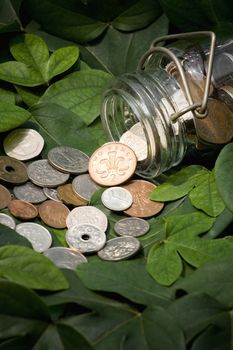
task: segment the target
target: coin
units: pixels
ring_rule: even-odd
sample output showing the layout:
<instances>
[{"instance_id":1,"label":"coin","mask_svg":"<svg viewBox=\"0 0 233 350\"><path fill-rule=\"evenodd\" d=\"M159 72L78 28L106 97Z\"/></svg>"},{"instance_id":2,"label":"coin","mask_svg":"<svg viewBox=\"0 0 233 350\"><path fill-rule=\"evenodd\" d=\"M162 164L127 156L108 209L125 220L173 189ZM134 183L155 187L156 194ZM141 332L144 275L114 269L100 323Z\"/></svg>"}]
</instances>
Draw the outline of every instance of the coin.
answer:
<instances>
[{"instance_id":1,"label":"coin","mask_svg":"<svg viewBox=\"0 0 233 350\"><path fill-rule=\"evenodd\" d=\"M0 156L0 179L6 182L12 183L14 184L18 184L26 182L28 180L27 169L25 165L20 161L16 159L6 156Z\"/></svg>"},{"instance_id":2,"label":"coin","mask_svg":"<svg viewBox=\"0 0 233 350\"><path fill-rule=\"evenodd\" d=\"M106 244L103 249L99 250L97 253L100 258L104 260L112 261L116 261L123 260L129 258L135 254L137 253L140 248L140 242L134 237L129 236L125 236L123 237L119 237L111 239L106 242Z\"/></svg>"},{"instance_id":3,"label":"coin","mask_svg":"<svg viewBox=\"0 0 233 350\"><path fill-rule=\"evenodd\" d=\"M101 249L105 244L106 240L106 236L104 232L100 228L96 226L91 224L85 223L86 224L81 224L73 226L68 229L66 233L66 240L69 246L73 248L77 249L82 253L90 253L95 252Z\"/></svg>"},{"instance_id":4,"label":"coin","mask_svg":"<svg viewBox=\"0 0 233 350\"><path fill-rule=\"evenodd\" d=\"M11 195L7 188L2 185L0 185L0 209L6 208L10 202L11 200Z\"/></svg>"},{"instance_id":5,"label":"coin","mask_svg":"<svg viewBox=\"0 0 233 350\"><path fill-rule=\"evenodd\" d=\"M156 185L144 180L132 180L127 184L123 186L126 189L132 194L133 198L133 203L130 208L124 211L125 214L132 216L142 218L150 217L156 214L161 211L164 206L164 203L160 202L151 201L149 198L150 194L156 187Z\"/></svg>"},{"instance_id":6,"label":"coin","mask_svg":"<svg viewBox=\"0 0 233 350\"><path fill-rule=\"evenodd\" d=\"M137 237L141 236L145 234L149 231L150 227L150 224L145 220L140 218L134 217L128 217L130 218L125 218L120 220L115 223L114 228L115 231L118 235L123 236L130 236Z\"/></svg>"},{"instance_id":7,"label":"coin","mask_svg":"<svg viewBox=\"0 0 233 350\"><path fill-rule=\"evenodd\" d=\"M102 193L101 199L104 206L111 210L118 211L122 211L127 209L132 205L133 199L131 193L127 190L121 187L111 187L107 189Z\"/></svg>"},{"instance_id":8,"label":"coin","mask_svg":"<svg viewBox=\"0 0 233 350\"><path fill-rule=\"evenodd\" d=\"M146 140L138 136L130 130L129 130L122 134L122 135L120 138L120 142L123 143L128 146L133 150L136 155L138 161L142 161L146 159L147 157L147 145Z\"/></svg>"},{"instance_id":9,"label":"coin","mask_svg":"<svg viewBox=\"0 0 233 350\"><path fill-rule=\"evenodd\" d=\"M51 260L57 267L61 268L65 268L74 270L78 267L77 266L83 263L86 263L87 261L86 257L80 252L76 250L70 248L62 247L52 247L54 248L50 248L43 253L43 254Z\"/></svg>"},{"instance_id":10,"label":"coin","mask_svg":"<svg viewBox=\"0 0 233 350\"><path fill-rule=\"evenodd\" d=\"M44 140L40 134L36 130L32 129L16 129L9 133L6 137L3 142L5 153L9 156L19 160L26 160L31 159L39 155L43 148L44 144Z\"/></svg>"},{"instance_id":11,"label":"coin","mask_svg":"<svg viewBox=\"0 0 233 350\"><path fill-rule=\"evenodd\" d=\"M41 253L45 251L51 246L52 242L52 238L50 232L44 227L43 226L36 223L30 222L26 222L28 223L21 223L16 226L16 232L20 234L20 235L24 237L31 243L34 250Z\"/></svg>"},{"instance_id":12,"label":"coin","mask_svg":"<svg viewBox=\"0 0 233 350\"><path fill-rule=\"evenodd\" d=\"M66 219L68 215L70 212L68 208L62 203L52 200L48 200L39 205L39 214L43 222L49 226L50 226L54 228L65 228L66 226Z\"/></svg>"},{"instance_id":13,"label":"coin","mask_svg":"<svg viewBox=\"0 0 233 350\"><path fill-rule=\"evenodd\" d=\"M77 149L65 146L59 146L52 149L48 152L48 160L52 166L61 171L62 172L73 174L78 174L87 172L88 168L88 164L89 158L86 154Z\"/></svg>"},{"instance_id":14,"label":"coin","mask_svg":"<svg viewBox=\"0 0 233 350\"><path fill-rule=\"evenodd\" d=\"M230 109L233 113L233 87L231 86L223 86L219 88L217 92L218 94L218 98L226 104Z\"/></svg>"},{"instance_id":15,"label":"coin","mask_svg":"<svg viewBox=\"0 0 233 350\"><path fill-rule=\"evenodd\" d=\"M124 144L117 142L110 142L105 144L99 148L94 152L90 158L89 163L89 173L91 177L94 181L100 185L107 186L113 186L121 184L125 182L134 174L136 167L137 163L137 159L135 154L131 148Z\"/></svg>"},{"instance_id":16,"label":"coin","mask_svg":"<svg viewBox=\"0 0 233 350\"><path fill-rule=\"evenodd\" d=\"M96 190L100 189L100 186L95 183L91 178L89 174L83 174L78 176L77 176L73 179L72 184L73 191L80 197L85 200L88 201L90 201L91 197L95 192Z\"/></svg>"},{"instance_id":17,"label":"coin","mask_svg":"<svg viewBox=\"0 0 233 350\"><path fill-rule=\"evenodd\" d=\"M75 194L72 187L72 184L69 183L64 185L58 186L57 190L59 198L66 204L68 205L72 205L77 206L86 205L88 202Z\"/></svg>"},{"instance_id":18,"label":"coin","mask_svg":"<svg viewBox=\"0 0 233 350\"><path fill-rule=\"evenodd\" d=\"M47 159L42 159L44 160L38 160L31 163L28 167L28 176L31 181L36 185L43 187L55 187L66 182L69 178L69 174L66 174L59 171L53 168L49 163Z\"/></svg>"},{"instance_id":19,"label":"coin","mask_svg":"<svg viewBox=\"0 0 233 350\"><path fill-rule=\"evenodd\" d=\"M46 200L47 198L44 193L42 188L35 185L31 182L28 182L24 184L19 186L14 186L13 191L13 193L17 199L19 199L32 203L37 204L35 203L40 203Z\"/></svg>"},{"instance_id":20,"label":"coin","mask_svg":"<svg viewBox=\"0 0 233 350\"><path fill-rule=\"evenodd\" d=\"M21 200L17 199L14 199L9 203L8 208L11 214L15 217L19 218L23 220L29 220L33 219L38 216L38 211L37 207L33 205L33 204L26 201Z\"/></svg>"},{"instance_id":21,"label":"coin","mask_svg":"<svg viewBox=\"0 0 233 350\"><path fill-rule=\"evenodd\" d=\"M16 225L14 219L10 216L6 214L2 213L0 213L0 224L7 226L10 228L14 230Z\"/></svg>"},{"instance_id":22,"label":"coin","mask_svg":"<svg viewBox=\"0 0 233 350\"><path fill-rule=\"evenodd\" d=\"M58 196L57 191L57 189L53 188L49 188L45 187L44 186L43 191L46 197L52 200L59 202L61 202L61 201Z\"/></svg>"},{"instance_id":23,"label":"coin","mask_svg":"<svg viewBox=\"0 0 233 350\"><path fill-rule=\"evenodd\" d=\"M82 224L86 223L94 225L98 227L103 231L105 232L107 228L108 222L107 217L102 211L97 208L93 206L82 206L80 207L74 208L74 209L70 211L69 215L67 216L66 223L67 227L69 228L73 226L78 224Z\"/></svg>"}]
</instances>

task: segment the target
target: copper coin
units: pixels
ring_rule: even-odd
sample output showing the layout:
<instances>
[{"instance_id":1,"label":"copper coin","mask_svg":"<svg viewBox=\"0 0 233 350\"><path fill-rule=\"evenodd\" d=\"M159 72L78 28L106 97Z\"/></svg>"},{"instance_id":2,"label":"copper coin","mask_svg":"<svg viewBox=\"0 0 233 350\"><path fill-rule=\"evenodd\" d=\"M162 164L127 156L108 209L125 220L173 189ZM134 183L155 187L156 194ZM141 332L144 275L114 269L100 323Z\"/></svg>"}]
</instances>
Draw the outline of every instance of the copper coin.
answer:
<instances>
[{"instance_id":1,"label":"copper coin","mask_svg":"<svg viewBox=\"0 0 233 350\"><path fill-rule=\"evenodd\" d=\"M11 200L11 195L7 188L1 185L0 186L0 209L6 208L9 204Z\"/></svg>"},{"instance_id":2,"label":"copper coin","mask_svg":"<svg viewBox=\"0 0 233 350\"><path fill-rule=\"evenodd\" d=\"M131 180L127 185L121 186L128 190L132 194L133 198L133 203L130 208L124 211L124 213L128 214L130 216L142 218L145 218L150 217L156 214L161 211L164 206L164 203L160 202L150 201L149 197L151 193L157 186L147 181L143 180Z\"/></svg>"},{"instance_id":3,"label":"copper coin","mask_svg":"<svg viewBox=\"0 0 233 350\"><path fill-rule=\"evenodd\" d=\"M0 179L10 183L17 184L23 183L27 181L28 180L27 169L25 165L20 161L10 157L6 156L0 156Z\"/></svg>"},{"instance_id":4,"label":"copper coin","mask_svg":"<svg viewBox=\"0 0 233 350\"><path fill-rule=\"evenodd\" d=\"M38 216L38 211L37 207L30 203L29 202L17 199L14 199L9 203L8 208L9 210L12 215L23 220L29 220L33 219Z\"/></svg>"},{"instance_id":5,"label":"copper coin","mask_svg":"<svg viewBox=\"0 0 233 350\"><path fill-rule=\"evenodd\" d=\"M137 162L136 156L134 152L131 148L124 144L117 142L110 142L105 144L96 150L92 155L89 161L89 173L91 177L94 181L100 185L105 186L113 186L121 184L127 181L134 173L136 168Z\"/></svg>"},{"instance_id":6,"label":"copper coin","mask_svg":"<svg viewBox=\"0 0 233 350\"><path fill-rule=\"evenodd\" d=\"M68 208L62 203L52 200L48 200L44 202L39 206L39 214L43 222L49 226L53 227L54 228L65 228L66 226L66 218L70 212Z\"/></svg>"},{"instance_id":7,"label":"copper coin","mask_svg":"<svg viewBox=\"0 0 233 350\"><path fill-rule=\"evenodd\" d=\"M74 193L72 186L73 185L69 183L64 185L58 186L57 190L59 197L65 204L69 205L80 206L85 205L89 202L80 197Z\"/></svg>"}]
</instances>

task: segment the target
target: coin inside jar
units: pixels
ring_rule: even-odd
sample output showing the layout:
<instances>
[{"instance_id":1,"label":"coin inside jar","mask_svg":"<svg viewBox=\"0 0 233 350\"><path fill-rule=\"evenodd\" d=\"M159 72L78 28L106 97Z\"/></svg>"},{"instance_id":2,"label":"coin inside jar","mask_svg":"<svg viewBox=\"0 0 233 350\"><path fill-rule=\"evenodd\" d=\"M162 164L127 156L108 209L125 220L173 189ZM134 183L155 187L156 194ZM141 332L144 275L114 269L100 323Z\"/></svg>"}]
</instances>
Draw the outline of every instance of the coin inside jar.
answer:
<instances>
[{"instance_id":1,"label":"coin inside jar","mask_svg":"<svg viewBox=\"0 0 233 350\"><path fill-rule=\"evenodd\" d=\"M26 182L28 179L27 169L25 165L20 161L16 159L6 156L0 156L0 179L6 182L14 184L18 184Z\"/></svg>"},{"instance_id":2,"label":"coin inside jar","mask_svg":"<svg viewBox=\"0 0 233 350\"><path fill-rule=\"evenodd\" d=\"M2 185L0 185L0 209L6 208L10 202L11 200L11 195L7 188Z\"/></svg>"},{"instance_id":3,"label":"coin inside jar","mask_svg":"<svg viewBox=\"0 0 233 350\"><path fill-rule=\"evenodd\" d=\"M31 203L22 200L16 199L14 199L9 203L8 208L11 214L16 217L23 220L30 220L36 218L38 215L38 210L36 206L35 206Z\"/></svg>"},{"instance_id":4,"label":"coin inside jar","mask_svg":"<svg viewBox=\"0 0 233 350\"><path fill-rule=\"evenodd\" d=\"M66 219L68 215L70 212L68 208L62 203L52 200L48 200L39 205L39 213L40 217L45 224L54 228L65 228L66 226Z\"/></svg>"}]
</instances>

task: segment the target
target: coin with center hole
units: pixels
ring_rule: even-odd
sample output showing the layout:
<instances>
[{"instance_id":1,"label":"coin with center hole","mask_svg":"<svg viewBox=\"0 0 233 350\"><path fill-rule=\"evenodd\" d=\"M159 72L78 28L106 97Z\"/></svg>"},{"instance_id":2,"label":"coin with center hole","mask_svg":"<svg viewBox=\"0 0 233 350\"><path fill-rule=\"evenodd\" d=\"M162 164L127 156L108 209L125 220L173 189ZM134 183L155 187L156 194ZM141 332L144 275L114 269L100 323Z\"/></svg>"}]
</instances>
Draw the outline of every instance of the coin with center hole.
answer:
<instances>
[{"instance_id":1,"label":"coin with center hole","mask_svg":"<svg viewBox=\"0 0 233 350\"><path fill-rule=\"evenodd\" d=\"M27 183L18 186L14 186L13 191L13 193L17 199L20 199L32 203L37 204L35 203L40 203L46 200L47 198L44 193L42 188L35 185L31 182L27 182Z\"/></svg>"},{"instance_id":2,"label":"coin with center hole","mask_svg":"<svg viewBox=\"0 0 233 350\"><path fill-rule=\"evenodd\" d=\"M77 266L83 263L87 263L87 259L86 258L82 253L77 250L69 248L63 247L52 247L45 251L44 254L47 257L58 267L61 268L65 268L74 270L78 267Z\"/></svg>"},{"instance_id":3,"label":"coin with center hole","mask_svg":"<svg viewBox=\"0 0 233 350\"><path fill-rule=\"evenodd\" d=\"M6 182L14 184L18 184L26 182L28 179L27 169L25 165L20 161L16 159L6 156L0 156L0 179Z\"/></svg>"},{"instance_id":4,"label":"coin with center hole","mask_svg":"<svg viewBox=\"0 0 233 350\"><path fill-rule=\"evenodd\" d=\"M51 246L52 242L52 238L50 233L46 228L41 225L32 222L29 222L25 223L21 223L16 226L16 232L20 234L20 235L24 237L31 243L34 250L41 253L45 251Z\"/></svg>"},{"instance_id":5,"label":"coin with center hole","mask_svg":"<svg viewBox=\"0 0 233 350\"><path fill-rule=\"evenodd\" d=\"M105 245L106 240L106 236L104 232L98 227L94 225L88 224L79 224L81 225L76 225L69 228L66 233L66 240L69 246L73 248L77 249L82 253L90 253L98 251Z\"/></svg>"},{"instance_id":6,"label":"coin with center hole","mask_svg":"<svg viewBox=\"0 0 233 350\"><path fill-rule=\"evenodd\" d=\"M133 198L130 192L125 189L121 187L111 187L107 189L102 193L101 199L104 206L111 210L118 211L122 211L127 209L132 205L133 199Z\"/></svg>"},{"instance_id":7,"label":"coin with center hole","mask_svg":"<svg viewBox=\"0 0 233 350\"><path fill-rule=\"evenodd\" d=\"M16 226L14 219L10 216L6 214L2 213L0 213L0 224L7 226L12 229L14 230Z\"/></svg>"},{"instance_id":8,"label":"coin with center hole","mask_svg":"<svg viewBox=\"0 0 233 350\"><path fill-rule=\"evenodd\" d=\"M149 231L150 227L150 226L149 222L143 219L135 217L128 217L130 218L125 218L120 220L115 223L114 228L115 231L118 235L123 236L130 236L137 237L141 236L145 234Z\"/></svg>"},{"instance_id":9,"label":"coin with center hole","mask_svg":"<svg viewBox=\"0 0 233 350\"><path fill-rule=\"evenodd\" d=\"M90 201L91 197L95 192L96 190L100 189L100 186L95 183L91 178L89 174L83 174L78 176L77 176L73 179L72 184L73 191L80 197L85 200L88 201Z\"/></svg>"},{"instance_id":10,"label":"coin with center hole","mask_svg":"<svg viewBox=\"0 0 233 350\"><path fill-rule=\"evenodd\" d=\"M38 215L38 210L36 206L35 206L31 203L22 200L16 199L14 199L9 203L8 208L10 212L13 216L23 220L30 220L36 218Z\"/></svg>"},{"instance_id":11,"label":"coin with center hole","mask_svg":"<svg viewBox=\"0 0 233 350\"><path fill-rule=\"evenodd\" d=\"M71 210L66 220L66 224L68 228L78 224L83 224L85 223L94 225L98 227L103 231L105 232L107 228L108 222L107 216L100 210L97 208L93 206L81 206Z\"/></svg>"},{"instance_id":12,"label":"coin with center hole","mask_svg":"<svg viewBox=\"0 0 233 350\"><path fill-rule=\"evenodd\" d=\"M66 207L63 203L57 202L53 200L48 200L39 205L39 214L43 222L49 226L53 227L54 228L65 228L66 226L66 219L70 211L67 206Z\"/></svg>"},{"instance_id":13,"label":"coin with center hole","mask_svg":"<svg viewBox=\"0 0 233 350\"><path fill-rule=\"evenodd\" d=\"M10 202L11 200L11 195L7 188L2 185L0 185L0 209L6 208Z\"/></svg>"},{"instance_id":14,"label":"coin with center hole","mask_svg":"<svg viewBox=\"0 0 233 350\"><path fill-rule=\"evenodd\" d=\"M123 237L119 237L108 240L106 244L103 249L99 250L97 254L102 260L115 261L123 260L131 257L137 253L140 248L140 242L134 237L129 236L125 236Z\"/></svg>"},{"instance_id":15,"label":"coin with center hole","mask_svg":"<svg viewBox=\"0 0 233 350\"><path fill-rule=\"evenodd\" d=\"M77 149L65 146L59 146L52 149L48 152L48 160L52 166L59 170L59 171L72 174L78 174L87 172L88 168L88 164L89 158L86 154Z\"/></svg>"}]
</instances>

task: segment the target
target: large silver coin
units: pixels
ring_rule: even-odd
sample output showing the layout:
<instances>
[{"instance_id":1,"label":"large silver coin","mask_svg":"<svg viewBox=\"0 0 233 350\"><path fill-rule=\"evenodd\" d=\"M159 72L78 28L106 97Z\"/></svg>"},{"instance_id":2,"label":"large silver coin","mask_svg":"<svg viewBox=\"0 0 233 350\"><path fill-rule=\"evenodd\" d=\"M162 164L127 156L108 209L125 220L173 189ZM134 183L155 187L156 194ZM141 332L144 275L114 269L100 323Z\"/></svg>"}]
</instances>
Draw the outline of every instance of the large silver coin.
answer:
<instances>
[{"instance_id":1,"label":"large silver coin","mask_svg":"<svg viewBox=\"0 0 233 350\"><path fill-rule=\"evenodd\" d=\"M14 219L10 216L6 214L2 213L0 213L0 224L1 224L10 228L14 230L16 226Z\"/></svg>"},{"instance_id":2,"label":"large silver coin","mask_svg":"<svg viewBox=\"0 0 233 350\"><path fill-rule=\"evenodd\" d=\"M106 244L103 249L102 249L97 253L100 258L104 260L115 261L127 259L137 253L140 248L140 242L134 237L129 236L125 236L123 237L119 237L108 240Z\"/></svg>"},{"instance_id":3,"label":"large silver coin","mask_svg":"<svg viewBox=\"0 0 233 350\"><path fill-rule=\"evenodd\" d=\"M142 161L146 159L147 157L147 145L146 140L145 140L138 136L134 133L129 130L122 134L119 141L124 144L130 147L134 152L136 156L138 161Z\"/></svg>"},{"instance_id":4,"label":"large silver coin","mask_svg":"<svg viewBox=\"0 0 233 350\"><path fill-rule=\"evenodd\" d=\"M70 248L62 247L52 247L54 248L50 248L43 253L43 254L51 260L57 267L61 268L65 268L75 270L77 266L83 263L86 263L87 261L86 257L78 251Z\"/></svg>"},{"instance_id":5,"label":"large silver coin","mask_svg":"<svg viewBox=\"0 0 233 350\"><path fill-rule=\"evenodd\" d=\"M58 195L57 190L58 189L45 187L44 186L43 191L46 197L50 199L58 202L63 202L59 199Z\"/></svg>"},{"instance_id":6,"label":"large silver coin","mask_svg":"<svg viewBox=\"0 0 233 350\"><path fill-rule=\"evenodd\" d=\"M43 160L38 160L31 163L29 165L27 169L29 179L36 185L43 187L55 187L66 182L69 178L69 174L66 174L59 171L53 168L49 163L47 159L41 159Z\"/></svg>"},{"instance_id":7,"label":"large silver coin","mask_svg":"<svg viewBox=\"0 0 233 350\"><path fill-rule=\"evenodd\" d=\"M77 149L65 146L59 146L52 149L48 152L48 160L52 166L61 171L62 172L74 174L78 174L87 172L88 168L88 164L89 158L86 154Z\"/></svg>"},{"instance_id":8,"label":"large silver coin","mask_svg":"<svg viewBox=\"0 0 233 350\"><path fill-rule=\"evenodd\" d=\"M79 196L84 199L88 201L90 201L91 197L94 193L97 190L101 188L101 187L92 180L89 174L84 174L78 176L73 179L72 184L73 191Z\"/></svg>"},{"instance_id":9,"label":"large silver coin","mask_svg":"<svg viewBox=\"0 0 233 350\"><path fill-rule=\"evenodd\" d=\"M137 237L141 236L145 234L149 231L150 228L150 224L145 220L140 218L134 217L129 217L131 218L126 218L122 219L115 223L114 228L115 231L118 235L123 236L130 236Z\"/></svg>"},{"instance_id":10,"label":"large silver coin","mask_svg":"<svg viewBox=\"0 0 233 350\"><path fill-rule=\"evenodd\" d=\"M3 142L5 153L9 156L19 160L28 160L34 158L40 154L43 148L44 144L44 140L40 134L36 130L32 129L15 129L7 135Z\"/></svg>"},{"instance_id":11,"label":"large silver coin","mask_svg":"<svg viewBox=\"0 0 233 350\"><path fill-rule=\"evenodd\" d=\"M18 233L27 239L31 243L34 250L41 253L45 251L51 246L52 242L52 238L50 233L46 228L41 225L31 222L27 222L25 223L21 223L16 226L16 232Z\"/></svg>"},{"instance_id":12,"label":"large silver coin","mask_svg":"<svg viewBox=\"0 0 233 350\"><path fill-rule=\"evenodd\" d=\"M104 232L98 227L94 225L88 224L79 224L81 225L76 225L69 228L66 233L66 240L69 246L73 248L77 249L82 253L90 253L98 251L104 247L106 240L106 236Z\"/></svg>"},{"instance_id":13,"label":"large silver coin","mask_svg":"<svg viewBox=\"0 0 233 350\"><path fill-rule=\"evenodd\" d=\"M31 182L27 182L27 183L18 186L14 186L13 191L13 193L17 199L19 199L32 203L37 204L35 203L40 203L46 200L47 198L44 193L42 188L35 185Z\"/></svg>"},{"instance_id":14,"label":"large silver coin","mask_svg":"<svg viewBox=\"0 0 233 350\"><path fill-rule=\"evenodd\" d=\"M66 224L68 229L69 228L75 225L80 224L90 224L94 225L98 227L103 231L105 232L107 228L108 222L107 216L100 210L97 208L93 206L79 206L81 207L77 207L72 210L71 210L66 219Z\"/></svg>"},{"instance_id":15,"label":"large silver coin","mask_svg":"<svg viewBox=\"0 0 233 350\"><path fill-rule=\"evenodd\" d=\"M122 211L127 209L132 205L133 199L132 194L127 190L121 187L111 187L107 189L102 193L101 199L104 206L111 210L118 211Z\"/></svg>"}]
</instances>

